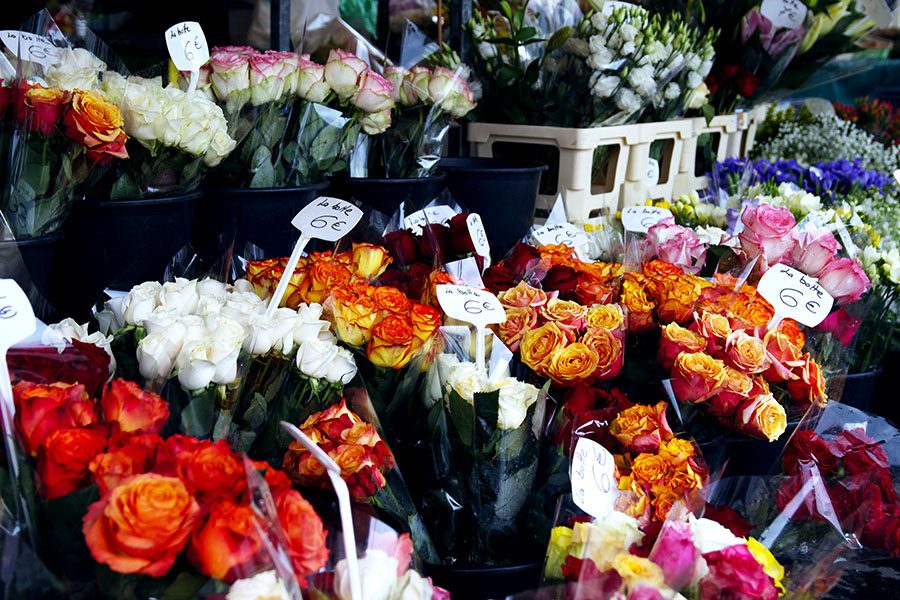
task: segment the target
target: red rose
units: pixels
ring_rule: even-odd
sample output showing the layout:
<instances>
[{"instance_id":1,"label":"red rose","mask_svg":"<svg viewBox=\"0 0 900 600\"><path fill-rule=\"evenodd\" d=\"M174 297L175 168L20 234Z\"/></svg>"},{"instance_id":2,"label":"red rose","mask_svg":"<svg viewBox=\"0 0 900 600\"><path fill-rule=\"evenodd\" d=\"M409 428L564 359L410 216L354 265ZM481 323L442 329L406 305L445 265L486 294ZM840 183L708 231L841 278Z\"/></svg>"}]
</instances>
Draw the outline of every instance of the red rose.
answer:
<instances>
[{"instance_id":1,"label":"red rose","mask_svg":"<svg viewBox=\"0 0 900 600\"><path fill-rule=\"evenodd\" d=\"M499 263L486 269L482 276L483 283L488 290L495 294L499 294L501 292L514 287L520 279L517 276L514 271L504 264Z\"/></svg>"},{"instance_id":2,"label":"red rose","mask_svg":"<svg viewBox=\"0 0 900 600\"><path fill-rule=\"evenodd\" d=\"M579 583L578 598L605 598L612 597L622 586L623 580L620 574L612 569L601 572L593 561L589 559L580 559L573 556L567 556L562 568L563 574L567 581L573 581Z\"/></svg>"},{"instance_id":3,"label":"red rose","mask_svg":"<svg viewBox=\"0 0 900 600\"><path fill-rule=\"evenodd\" d=\"M867 546L889 552L892 557L896 557L900 552L900 516L884 514L880 516L870 520L865 525L863 531L862 542Z\"/></svg>"},{"instance_id":4,"label":"red rose","mask_svg":"<svg viewBox=\"0 0 900 600\"><path fill-rule=\"evenodd\" d=\"M125 133L121 133L116 139L110 142L105 142L97 146L87 149L87 157L97 165L102 166L110 164L115 159L124 159L128 158L128 153L126 147L126 143L128 138Z\"/></svg>"},{"instance_id":5,"label":"red rose","mask_svg":"<svg viewBox=\"0 0 900 600\"><path fill-rule=\"evenodd\" d=\"M180 462L184 457L188 456L212 443L180 434L176 434L166 439L163 444L158 447L156 462L153 471L157 473L170 476L173 475L178 475L178 467Z\"/></svg>"},{"instance_id":6,"label":"red rose","mask_svg":"<svg viewBox=\"0 0 900 600\"><path fill-rule=\"evenodd\" d=\"M239 456L232 452L226 441L220 440L214 443L206 442L195 451L182 454L178 460L178 474L190 492L194 494L201 505L208 504L219 498L233 498L241 494L246 486L246 474Z\"/></svg>"},{"instance_id":7,"label":"red rose","mask_svg":"<svg viewBox=\"0 0 900 600\"><path fill-rule=\"evenodd\" d=\"M205 523L194 530L188 549L188 557L201 573L213 578L229 582L252 575L261 566L260 559L263 549L261 531L252 507L246 504L237 504L229 500L223 500L212 505Z\"/></svg>"},{"instance_id":8,"label":"red rose","mask_svg":"<svg viewBox=\"0 0 900 600\"><path fill-rule=\"evenodd\" d=\"M753 529L752 525L739 513L735 510L727 505L719 506L707 505L703 517L717 522L728 529L737 537L747 537Z\"/></svg>"},{"instance_id":9,"label":"red rose","mask_svg":"<svg viewBox=\"0 0 900 600\"><path fill-rule=\"evenodd\" d=\"M535 248L529 245L520 242L513 247L503 262L510 269L515 273L518 279L521 279L527 271L533 267L541 258L540 252Z\"/></svg>"},{"instance_id":10,"label":"red rose","mask_svg":"<svg viewBox=\"0 0 900 600\"><path fill-rule=\"evenodd\" d=\"M97 421L96 404L89 398L83 385L76 384L54 383L46 386L23 381L14 386L13 393L16 411L15 420L17 429L25 451L33 456L37 454L38 448L50 434L61 429L86 426Z\"/></svg>"},{"instance_id":11,"label":"red rose","mask_svg":"<svg viewBox=\"0 0 900 600\"><path fill-rule=\"evenodd\" d=\"M84 343L73 339L61 354L52 345L35 348L11 348L8 354L7 361L13 381L28 381L45 384L56 383L82 384L90 397L99 396L109 376L110 356L101 348L91 343Z\"/></svg>"},{"instance_id":12,"label":"red rose","mask_svg":"<svg viewBox=\"0 0 900 600\"><path fill-rule=\"evenodd\" d=\"M100 403L106 420L118 422L122 432L139 432L159 434L169 417L170 412L167 402L156 394L145 391L135 383L116 378L103 393Z\"/></svg>"},{"instance_id":13,"label":"red rose","mask_svg":"<svg viewBox=\"0 0 900 600\"><path fill-rule=\"evenodd\" d=\"M291 561L298 579L302 581L326 565L329 553L325 543L327 534L321 520L312 507L297 490L289 490L275 497L275 503L279 519L286 538Z\"/></svg>"},{"instance_id":14,"label":"red rose","mask_svg":"<svg viewBox=\"0 0 900 600\"><path fill-rule=\"evenodd\" d=\"M25 111L30 117L27 122L30 131L35 132L44 137L51 136L62 119L63 112L69 102L69 92L56 88L50 88L34 87L26 92L24 98Z\"/></svg>"},{"instance_id":15,"label":"red rose","mask_svg":"<svg viewBox=\"0 0 900 600\"><path fill-rule=\"evenodd\" d=\"M452 253L458 255L467 255L475 252L475 247L470 235L468 227L467 219L469 215L466 213L459 213L450 219L449 224L450 233L449 238L449 248Z\"/></svg>"},{"instance_id":16,"label":"red rose","mask_svg":"<svg viewBox=\"0 0 900 600\"><path fill-rule=\"evenodd\" d=\"M578 281L578 274L573 268L566 266L558 265L551 268L547 273L541 283L542 288L547 292L554 291L558 291L561 298L568 300L575 300L575 291Z\"/></svg>"},{"instance_id":17,"label":"red rose","mask_svg":"<svg viewBox=\"0 0 900 600\"><path fill-rule=\"evenodd\" d=\"M803 486L803 478L800 476L795 476L784 479L775 495L776 505L782 513L788 505L798 496ZM787 514L788 518L794 521L804 521L810 519L815 510L812 510L812 494L808 494L799 504L793 514Z\"/></svg>"},{"instance_id":18,"label":"red rose","mask_svg":"<svg viewBox=\"0 0 900 600\"><path fill-rule=\"evenodd\" d=\"M428 283L429 274L431 273L432 268L424 263L418 262L410 265L407 271L407 275L409 278L408 290L409 290L408 296L412 299L419 300L423 297Z\"/></svg>"},{"instance_id":19,"label":"red rose","mask_svg":"<svg viewBox=\"0 0 900 600\"><path fill-rule=\"evenodd\" d=\"M89 465L92 459L106 449L109 427L104 425L95 425L90 427L57 429L49 435L38 451L37 472L38 488L43 498L48 500L74 492L90 484Z\"/></svg>"},{"instance_id":20,"label":"red rose","mask_svg":"<svg viewBox=\"0 0 900 600\"><path fill-rule=\"evenodd\" d=\"M9 109L12 103L13 93L13 87L6 85L0 85L0 119L4 116Z\"/></svg>"},{"instance_id":21,"label":"red rose","mask_svg":"<svg viewBox=\"0 0 900 600\"><path fill-rule=\"evenodd\" d=\"M155 462L157 448L164 443L157 435L149 434L125 434L121 433L112 436L109 441L107 451L94 457L90 462L89 467L93 480L97 485L102 496L131 477L151 471Z\"/></svg>"},{"instance_id":22,"label":"red rose","mask_svg":"<svg viewBox=\"0 0 900 600\"><path fill-rule=\"evenodd\" d=\"M419 254L427 260L431 261L436 257L441 262L445 262L445 258L448 254L450 238L450 229L448 225L442 224L427 224L423 226L423 231L419 239Z\"/></svg>"},{"instance_id":23,"label":"red rose","mask_svg":"<svg viewBox=\"0 0 900 600\"><path fill-rule=\"evenodd\" d=\"M408 265L416 261L419 257L418 246L418 242L414 234L408 230L403 229L384 234L383 241L385 246L398 265L403 266Z\"/></svg>"},{"instance_id":24,"label":"red rose","mask_svg":"<svg viewBox=\"0 0 900 600\"><path fill-rule=\"evenodd\" d=\"M758 598L762 600L776 600L779 594L771 578L765 572L762 566L754 557L746 545L740 544L717 551L703 554L710 572L700 581L700 600L709 600L725 598Z\"/></svg>"},{"instance_id":25,"label":"red rose","mask_svg":"<svg viewBox=\"0 0 900 600\"><path fill-rule=\"evenodd\" d=\"M827 443L811 430L803 430L797 432L789 441L784 452L782 462L785 472L789 475L796 475L801 473L803 464L815 463L822 475L826 477L834 473L837 468L837 460Z\"/></svg>"},{"instance_id":26,"label":"red rose","mask_svg":"<svg viewBox=\"0 0 900 600\"><path fill-rule=\"evenodd\" d=\"M851 451L844 455L843 460L844 467L847 473L853 475L857 474L862 475L875 473L889 469L889 465L887 461L887 457L883 455L883 449L879 446L865 446Z\"/></svg>"}]
</instances>

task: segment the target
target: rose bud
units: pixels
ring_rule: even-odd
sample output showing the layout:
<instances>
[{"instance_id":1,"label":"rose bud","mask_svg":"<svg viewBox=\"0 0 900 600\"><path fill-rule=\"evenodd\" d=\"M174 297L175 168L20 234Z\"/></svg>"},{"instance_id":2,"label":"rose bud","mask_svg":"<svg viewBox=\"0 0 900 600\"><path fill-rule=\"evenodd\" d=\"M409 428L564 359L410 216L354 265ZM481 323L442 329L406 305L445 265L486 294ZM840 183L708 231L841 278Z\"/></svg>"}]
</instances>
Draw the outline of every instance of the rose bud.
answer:
<instances>
[{"instance_id":1,"label":"rose bud","mask_svg":"<svg viewBox=\"0 0 900 600\"><path fill-rule=\"evenodd\" d=\"M389 250L392 256L400 266L406 266L415 262L419 258L418 245L418 241L415 235L411 231L404 229L400 229L395 231L385 234L383 239L385 247Z\"/></svg>"},{"instance_id":2,"label":"rose bud","mask_svg":"<svg viewBox=\"0 0 900 600\"><path fill-rule=\"evenodd\" d=\"M516 274L504 264L498 263L487 268L482 275L482 279L487 289L495 294L499 294L503 291L513 287L521 280Z\"/></svg>"},{"instance_id":3,"label":"rose bud","mask_svg":"<svg viewBox=\"0 0 900 600\"><path fill-rule=\"evenodd\" d=\"M60 121L69 98L68 92L55 88L34 88L26 91L24 100L30 116L28 123L29 129L44 137L50 136Z\"/></svg>"},{"instance_id":4,"label":"rose bud","mask_svg":"<svg viewBox=\"0 0 900 600\"><path fill-rule=\"evenodd\" d=\"M451 252L457 255L467 255L475 252L475 247L470 235L467 221L468 213L459 213L450 219L449 224L450 229L449 246Z\"/></svg>"},{"instance_id":5,"label":"rose bud","mask_svg":"<svg viewBox=\"0 0 900 600\"><path fill-rule=\"evenodd\" d=\"M358 121L363 131L363 132L371 136L378 135L385 132L392 125L391 110L386 109L380 112L371 113L367 113Z\"/></svg>"},{"instance_id":6,"label":"rose bud","mask_svg":"<svg viewBox=\"0 0 900 600\"><path fill-rule=\"evenodd\" d=\"M677 356L682 352L694 353L704 351L707 345L706 339L699 335L673 322L661 328L661 332L657 357L662 368L667 372L671 370Z\"/></svg>"},{"instance_id":7,"label":"rose bud","mask_svg":"<svg viewBox=\"0 0 900 600\"><path fill-rule=\"evenodd\" d=\"M212 69L210 77L211 84L216 96L221 100L230 100L239 106L249 100L250 74L249 58L257 53L250 47L227 47L225 48L214 48L210 56L210 65Z\"/></svg>"},{"instance_id":8,"label":"rose bud","mask_svg":"<svg viewBox=\"0 0 900 600\"><path fill-rule=\"evenodd\" d=\"M106 420L118 423L122 432L139 432L156 434L160 432L165 425L170 413L168 403L158 395L144 390L135 383L120 379L116 379L104 390L101 400L101 407Z\"/></svg>"},{"instance_id":9,"label":"rose bud","mask_svg":"<svg viewBox=\"0 0 900 600\"><path fill-rule=\"evenodd\" d=\"M793 369L792 373L797 378L788 381L786 386L792 400L801 405L805 406L815 404L824 406L827 401L827 395L825 389L825 381L819 365L813 360L809 354L804 354L802 365Z\"/></svg>"},{"instance_id":10,"label":"rose bud","mask_svg":"<svg viewBox=\"0 0 900 600\"><path fill-rule=\"evenodd\" d=\"M677 399L683 402L702 402L722 387L726 376L724 363L702 352L694 353L681 352L676 358L672 371L672 387Z\"/></svg>"},{"instance_id":11,"label":"rose bud","mask_svg":"<svg viewBox=\"0 0 900 600\"><path fill-rule=\"evenodd\" d=\"M251 55L249 59L249 73L251 97L251 102L255 107L280 99L285 92L285 79L282 69L283 60L278 53L265 52ZM289 88L288 92L293 92Z\"/></svg>"},{"instance_id":12,"label":"rose bud","mask_svg":"<svg viewBox=\"0 0 900 600\"><path fill-rule=\"evenodd\" d=\"M356 265L355 274L365 279L373 279L382 274L392 261L387 251L384 247L366 243L352 243L352 262Z\"/></svg>"}]
</instances>

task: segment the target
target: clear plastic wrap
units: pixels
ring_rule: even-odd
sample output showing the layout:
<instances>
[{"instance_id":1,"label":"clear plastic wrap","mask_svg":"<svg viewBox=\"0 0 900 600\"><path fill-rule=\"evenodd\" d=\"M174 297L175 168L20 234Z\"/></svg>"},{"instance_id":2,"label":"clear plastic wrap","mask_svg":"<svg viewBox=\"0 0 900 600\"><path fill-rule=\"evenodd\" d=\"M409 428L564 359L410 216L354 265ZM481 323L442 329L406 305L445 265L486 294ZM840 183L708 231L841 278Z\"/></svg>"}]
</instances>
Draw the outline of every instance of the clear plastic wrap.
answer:
<instances>
[{"instance_id":1,"label":"clear plastic wrap","mask_svg":"<svg viewBox=\"0 0 900 600\"><path fill-rule=\"evenodd\" d=\"M301 102L294 108L298 115L295 127L288 130L280 154L280 162L285 170L285 184L295 186L304 185L323 181L327 177L347 170L350 153L359 133L359 123L338 110L321 104L309 102Z\"/></svg>"}]
</instances>

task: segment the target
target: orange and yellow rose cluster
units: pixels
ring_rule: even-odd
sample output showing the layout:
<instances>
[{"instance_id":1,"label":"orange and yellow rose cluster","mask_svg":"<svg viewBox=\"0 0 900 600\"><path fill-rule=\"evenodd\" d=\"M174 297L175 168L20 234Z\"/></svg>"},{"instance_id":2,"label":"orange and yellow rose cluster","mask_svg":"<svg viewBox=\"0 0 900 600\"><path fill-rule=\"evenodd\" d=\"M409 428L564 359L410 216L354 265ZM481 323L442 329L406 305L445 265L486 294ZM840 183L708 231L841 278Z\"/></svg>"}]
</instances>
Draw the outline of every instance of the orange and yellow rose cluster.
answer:
<instances>
[{"instance_id":1,"label":"orange and yellow rose cluster","mask_svg":"<svg viewBox=\"0 0 900 600\"><path fill-rule=\"evenodd\" d=\"M123 159L129 157L125 145L128 138L123 129L124 120L118 108L97 91L70 91L24 82L8 86L0 84L0 119L11 110L15 120L29 131L46 138L59 134L85 149L87 157L95 164L107 164L116 158Z\"/></svg>"},{"instance_id":2,"label":"orange and yellow rose cluster","mask_svg":"<svg viewBox=\"0 0 900 600\"><path fill-rule=\"evenodd\" d=\"M664 521L674 503L685 499L694 491L703 487L707 472L702 458L691 442L675 437L668 425L665 414L668 403L662 402L655 405L635 405L621 411L610 424L609 432L621 445L624 453L614 455L618 480L618 488L633 495L624 511L644 524L653 521Z\"/></svg>"},{"instance_id":3,"label":"orange and yellow rose cluster","mask_svg":"<svg viewBox=\"0 0 900 600\"><path fill-rule=\"evenodd\" d=\"M365 348L367 359L376 366L384 368L400 369L422 350L442 323L442 313L432 306L411 302L405 294L395 288L384 286L380 287L361 284L347 284L333 290L328 304L338 338L345 343L356 347Z\"/></svg>"},{"instance_id":4,"label":"orange and yellow rose cluster","mask_svg":"<svg viewBox=\"0 0 900 600\"><path fill-rule=\"evenodd\" d=\"M618 375L623 366L623 345L625 326L625 314L620 306L613 304L599 305L589 308L574 301L560 299L555 292L547 293L521 281L517 286L500 293L498 297L506 311L507 321L494 328L500 339L513 351L518 351L523 362L538 374L551 378L556 384L566 387L612 379Z\"/></svg>"},{"instance_id":5,"label":"orange and yellow rose cluster","mask_svg":"<svg viewBox=\"0 0 900 600\"><path fill-rule=\"evenodd\" d=\"M254 514L244 458L222 441L215 443L177 434L165 440L158 435L170 413L164 400L130 382L115 379L98 401L88 398L82 385L55 383L46 386L22 381L13 389L17 410L16 426L27 453L37 456L38 489L45 499L52 499L96 484L101 498L89 506L81 529L93 558L118 573L163 577L183 555L203 575L230 582L270 567L264 530ZM324 566L327 558L323 525L309 503L297 491L291 490L287 476L263 463L253 463L271 489L294 569L301 580Z\"/></svg>"},{"instance_id":6,"label":"orange and yellow rose cluster","mask_svg":"<svg viewBox=\"0 0 900 600\"><path fill-rule=\"evenodd\" d=\"M351 250L339 253L315 252L306 257L301 257L292 275L281 306L285 306L296 309L301 303L317 303L322 304L334 288L348 284L359 283L366 284L381 275L392 261L388 251L383 247L367 243L354 243ZM249 262L246 277L252 283L257 294L266 298L273 293L283 274L288 261L286 257Z\"/></svg>"},{"instance_id":7,"label":"orange and yellow rose cluster","mask_svg":"<svg viewBox=\"0 0 900 600\"><path fill-rule=\"evenodd\" d=\"M346 400L342 399L339 403L311 416L300 426L301 430L332 458L341 470L341 477L347 484L352 498L363 501L367 500L386 485L385 473L395 465L394 457L372 424L365 422L347 407ZM283 467L290 477L302 485L330 489L330 483L325 469L311 453L299 442L293 442L284 456Z\"/></svg>"}]
</instances>

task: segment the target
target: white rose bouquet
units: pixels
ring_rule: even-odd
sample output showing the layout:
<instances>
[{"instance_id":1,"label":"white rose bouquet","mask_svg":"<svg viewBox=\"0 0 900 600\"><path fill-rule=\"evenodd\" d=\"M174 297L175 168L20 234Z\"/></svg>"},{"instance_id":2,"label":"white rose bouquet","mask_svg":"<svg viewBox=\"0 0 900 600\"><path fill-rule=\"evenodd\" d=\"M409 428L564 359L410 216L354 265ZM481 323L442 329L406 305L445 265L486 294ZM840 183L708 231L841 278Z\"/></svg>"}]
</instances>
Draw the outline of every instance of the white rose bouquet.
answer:
<instances>
[{"instance_id":1,"label":"white rose bouquet","mask_svg":"<svg viewBox=\"0 0 900 600\"><path fill-rule=\"evenodd\" d=\"M470 361L467 342L463 341L456 352L447 353L454 339L446 326L442 331L447 344L428 369L421 398L426 417L426 438L430 454L426 461L424 492L420 504L425 521L433 525L432 534L442 560L476 564L495 564L527 558L530 535L526 535L532 507L538 487L539 459L543 445L543 427L547 398L546 391L512 377L499 356L502 345L496 340L489 372Z\"/></svg>"},{"instance_id":2,"label":"white rose bouquet","mask_svg":"<svg viewBox=\"0 0 900 600\"><path fill-rule=\"evenodd\" d=\"M124 128L130 139L128 146L130 159L114 171L109 194L111 198L133 198L184 193L197 189L202 181L207 168L216 167L234 148L236 143L228 134L227 123L221 109L201 93L188 94L172 85L163 88L161 78L146 79L134 76L125 78L115 73L106 72L100 87L112 101L118 105L124 118Z\"/></svg>"},{"instance_id":3,"label":"white rose bouquet","mask_svg":"<svg viewBox=\"0 0 900 600\"><path fill-rule=\"evenodd\" d=\"M266 303L253 293L251 284L242 280L231 286L209 279L203 281L180 279L169 283L147 282L134 287L127 295L110 300L96 316L101 332L113 334L112 346L121 376L162 389L161 395L170 402L170 430L203 438L228 439L232 446L244 451L257 446L268 447L281 419L293 420L306 404L314 407L340 396L343 386L357 374L352 353L337 346L328 321L322 319L322 305L300 305L297 310L282 307L269 317L266 313Z\"/></svg>"}]
</instances>

